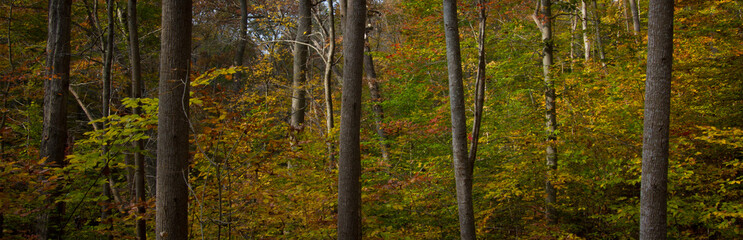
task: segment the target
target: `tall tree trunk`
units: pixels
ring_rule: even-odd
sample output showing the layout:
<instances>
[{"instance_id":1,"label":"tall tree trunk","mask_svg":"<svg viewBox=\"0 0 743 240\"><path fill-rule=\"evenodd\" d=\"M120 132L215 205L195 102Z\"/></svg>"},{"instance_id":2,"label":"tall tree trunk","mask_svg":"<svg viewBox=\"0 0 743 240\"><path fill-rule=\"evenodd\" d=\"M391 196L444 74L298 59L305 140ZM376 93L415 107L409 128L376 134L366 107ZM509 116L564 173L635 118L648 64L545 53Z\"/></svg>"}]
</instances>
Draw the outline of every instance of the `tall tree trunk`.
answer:
<instances>
[{"instance_id":1,"label":"tall tree trunk","mask_svg":"<svg viewBox=\"0 0 743 240\"><path fill-rule=\"evenodd\" d=\"M604 50L602 46L601 32L600 27L601 23L600 18L601 18L597 4L597 0L593 0L592 3L595 28L596 49L597 49L599 56L600 60L605 67L605 61L604 63L605 57Z\"/></svg>"},{"instance_id":2,"label":"tall tree trunk","mask_svg":"<svg viewBox=\"0 0 743 240\"><path fill-rule=\"evenodd\" d=\"M581 13L582 32L584 49L584 60L589 62L590 58L591 49L590 44L590 40L588 34L588 14L585 0L582 0L580 9Z\"/></svg>"},{"instance_id":3,"label":"tall tree trunk","mask_svg":"<svg viewBox=\"0 0 743 240\"><path fill-rule=\"evenodd\" d=\"M191 56L192 0L163 0L162 5L162 22L159 89L159 111L157 149L156 212L156 236L157 240L172 239L187 239L188 227L187 223L188 191L189 133L189 67Z\"/></svg>"},{"instance_id":4,"label":"tall tree trunk","mask_svg":"<svg viewBox=\"0 0 743 240\"><path fill-rule=\"evenodd\" d=\"M71 53L70 42L71 20L71 0L50 0L48 7L48 29L46 78L44 84L43 128L40 149L40 156L48 168L61 167L65 164L65 159L67 144L67 126L66 122L67 112L66 104L70 75L70 57ZM64 213L64 202L54 203L54 199L60 195L61 187L57 187L52 193L46 193L51 195L47 203L55 206L55 210L50 211L46 210L40 214L37 226L37 235L39 239L61 239L63 234L62 217Z\"/></svg>"},{"instance_id":5,"label":"tall tree trunk","mask_svg":"<svg viewBox=\"0 0 743 240\"><path fill-rule=\"evenodd\" d=\"M476 81L475 113L472 132L472 141L470 145L469 155L468 159L473 165L473 169L477 153L480 130L482 120L483 108L485 96L486 66L485 37L486 21L487 17L486 13L485 0L478 0L479 9L479 33L478 44L479 50L478 65Z\"/></svg>"},{"instance_id":6,"label":"tall tree trunk","mask_svg":"<svg viewBox=\"0 0 743 240\"><path fill-rule=\"evenodd\" d=\"M332 95L332 73L335 51L335 24L333 2L332 0L328 2L329 29L328 33L329 37L329 45L326 57L327 61L324 71L324 77L323 81L324 85L324 96L326 105L325 109L326 113L326 121L327 137L330 138L334 125ZM327 141L328 161L329 169L332 169L334 164L334 149L332 141Z\"/></svg>"},{"instance_id":7,"label":"tall tree trunk","mask_svg":"<svg viewBox=\"0 0 743 240\"><path fill-rule=\"evenodd\" d=\"M670 105L673 52L673 22L674 0L651 0L649 5L648 20L648 46L644 119L641 189L641 200L640 239L666 239L667 229L667 186L669 147Z\"/></svg>"},{"instance_id":8,"label":"tall tree trunk","mask_svg":"<svg viewBox=\"0 0 743 240\"><path fill-rule=\"evenodd\" d=\"M141 76L141 67L138 31L138 27L137 0L128 0L128 18L129 40L130 50L129 54L131 69L131 97L135 99L142 99L144 90L143 83ZM137 213L139 217L136 222L136 233L139 240L146 240L146 221L144 217L146 213L145 177L144 148L144 140L139 139L133 143L135 151L134 155L135 171L134 177L135 187L135 200L137 208ZM132 112L136 115L142 114L142 108L134 108Z\"/></svg>"},{"instance_id":9,"label":"tall tree trunk","mask_svg":"<svg viewBox=\"0 0 743 240\"><path fill-rule=\"evenodd\" d=\"M299 0L299 14L297 26L297 33L295 47L293 67L293 76L292 87L293 91L292 95L291 120L291 126L295 129L299 129L304 122L306 103L306 97L305 84L308 70L307 66L309 35L311 31L311 10L312 4L311 0Z\"/></svg>"},{"instance_id":10,"label":"tall tree trunk","mask_svg":"<svg viewBox=\"0 0 743 240\"><path fill-rule=\"evenodd\" d=\"M557 167L557 163L556 136L555 132L556 128L555 92L554 85L550 72L553 61L553 46L551 16L551 4L550 0L542 0L538 4L537 10L533 16L535 22L541 31L542 37L543 52L542 55L543 73L545 88L544 97L545 95L545 112L546 120L547 144L545 156L548 169L548 173L545 182L546 201L547 209L546 213L548 221L553 224L557 223L557 219L555 207L556 201L556 190L552 184L551 179L555 174Z\"/></svg>"},{"instance_id":11,"label":"tall tree trunk","mask_svg":"<svg viewBox=\"0 0 743 240\"><path fill-rule=\"evenodd\" d=\"M632 25L633 25L632 20L632 16L630 6L630 0L623 0L623 8L625 16L625 23L626 29L628 32L631 31Z\"/></svg>"},{"instance_id":12,"label":"tall tree trunk","mask_svg":"<svg viewBox=\"0 0 743 240\"><path fill-rule=\"evenodd\" d=\"M638 35L640 31L640 24L639 15L638 2L636 2L640 0L629 0L631 12L632 21L633 25L633 31L635 35Z\"/></svg>"},{"instance_id":13,"label":"tall tree trunk","mask_svg":"<svg viewBox=\"0 0 743 240\"><path fill-rule=\"evenodd\" d=\"M109 120L104 119L109 116L112 71L111 73L113 58L114 25L113 4L113 0L107 0L107 25L106 38L104 42L104 62L102 71L103 81L102 94L101 98L102 104L102 116L104 120L102 125L102 129L105 133ZM104 159L103 173L107 179L102 184L102 190L103 194L107 199L102 210L101 221L106 222L111 213L112 193L109 182L111 171L109 170L108 159L108 144L104 144L102 147L102 156ZM109 234L106 234L110 240L113 237Z\"/></svg>"},{"instance_id":14,"label":"tall tree trunk","mask_svg":"<svg viewBox=\"0 0 743 240\"><path fill-rule=\"evenodd\" d=\"M364 56L364 66L367 80L367 84L369 89L372 102L372 109L375 116L374 118L376 131L379 139L382 158L385 162L389 162L389 156L388 152L389 146L386 142L386 135L383 126L383 117L384 119L383 109L381 105L382 99L379 89L379 86L373 60L367 37L365 49L366 54Z\"/></svg>"},{"instance_id":15,"label":"tall tree trunk","mask_svg":"<svg viewBox=\"0 0 743 240\"><path fill-rule=\"evenodd\" d=\"M446 40L448 74L452 129L452 139L453 161L455 175L460 231L460 239L475 239L475 232L474 215L472 199L472 168L473 164L468 160L467 147L467 136L463 86L459 36L456 0L443 0L443 10Z\"/></svg>"},{"instance_id":16,"label":"tall tree trunk","mask_svg":"<svg viewBox=\"0 0 743 240\"><path fill-rule=\"evenodd\" d=\"M360 136L361 103L362 87L364 39L366 16L366 0L349 0L344 35L344 75L342 99L340 130L340 153L338 175L338 210L337 225L338 239L348 240L353 239L361 239L362 234L361 219L361 185L360 181L361 169Z\"/></svg>"}]
</instances>

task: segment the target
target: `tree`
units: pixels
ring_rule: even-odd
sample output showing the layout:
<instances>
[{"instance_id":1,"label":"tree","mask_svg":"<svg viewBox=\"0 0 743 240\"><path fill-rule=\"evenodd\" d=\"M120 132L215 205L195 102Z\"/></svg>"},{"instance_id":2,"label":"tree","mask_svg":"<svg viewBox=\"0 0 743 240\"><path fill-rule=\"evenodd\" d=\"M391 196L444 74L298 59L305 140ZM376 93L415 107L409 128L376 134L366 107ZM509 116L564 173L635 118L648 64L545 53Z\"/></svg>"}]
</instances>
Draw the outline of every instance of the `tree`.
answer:
<instances>
[{"instance_id":1,"label":"tree","mask_svg":"<svg viewBox=\"0 0 743 240\"><path fill-rule=\"evenodd\" d=\"M141 75L141 65L139 43L137 12L137 0L128 0L128 10L129 50L129 55L131 70L131 97L137 99L142 98L144 90ZM143 216L146 214L145 176L145 167L143 151L144 151L144 140L141 139L134 142L133 146L135 150L134 155L135 172L134 176L135 188L135 200L137 208L137 213L140 217L136 223L136 231L138 239L142 240L146 240L146 221ZM142 114L142 109L138 107L131 111L137 115Z\"/></svg>"},{"instance_id":2,"label":"tree","mask_svg":"<svg viewBox=\"0 0 743 240\"><path fill-rule=\"evenodd\" d=\"M455 175L460 233L461 239L475 239L474 213L472 199L472 183L473 163L469 161L467 151L467 136L463 86L460 48L458 24L456 0L443 0L443 8L446 42L446 49L448 72L450 107L451 106L452 140L453 162Z\"/></svg>"},{"instance_id":3,"label":"tree","mask_svg":"<svg viewBox=\"0 0 743 240\"><path fill-rule=\"evenodd\" d=\"M631 15L633 26L633 34L638 35L640 31L640 22L639 17L638 0L628 0L630 4Z\"/></svg>"},{"instance_id":4,"label":"tree","mask_svg":"<svg viewBox=\"0 0 743 240\"><path fill-rule=\"evenodd\" d=\"M585 0L581 0L581 5L580 9L581 13L582 33L584 46L584 60L589 62L590 58L590 51L591 53L590 45L590 41L588 35L588 13Z\"/></svg>"},{"instance_id":5,"label":"tree","mask_svg":"<svg viewBox=\"0 0 743 240\"><path fill-rule=\"evenodd\" d=\"M554 83L550 71L553 61L552 17L550 0L540 0L537 4L534 15L532 15L534 21L541 31L543 48L542 55L542 64L545 89L544 93L545 99L546 133L547 131L546 163L549 168L547 178L545 182L546 201L547 207L546 215L550 223L557 223L556 211L554 207L556 203L556 191L550 179L557 167L556 132L555 134L556 126L555 94Z\"/></svg>"},{"instance_id":6,"label":"tree","mask_svg":"<svg viewBox=\"0 0 743 240\"><path fill-rule=\"evenodd\" d=\"M667 209L667 190L670 116L670 103L673 51L673 20L674 4L673 0L651 0L649 5L648 24L648 51L647 60L643 140L641 190L641 198L640 239L666 239Z\"/></svg>"},{"instance_id":7,"label":"tree","mask_svg":"<svg viewBox=\"0 0 743 240\"><path fill-rule=\"evenodd\" d=\"M479 0L477 4L479 9L479 24L478 49L479 53L478 60L478 64L476 80L476 92L474 108L475 106L475 114L473 124L472 137L472 141L470 145L469 155L468 158L470 162L474 164L477 154L478 144L483 111L483 107L485 100L486 63L485 40L486 38L485 33L487 16L486 11L486 0Z\"/></svg>"},{"instance_id":8,"label":"tree","mask_svg":"<svg viewBox=\"0 0 743 240\"><path fill-rule=\"evenodd\" d=\"M376 72L374 68L374 62L368 40L369 32L365 33L365 46L364 65L370 96L372 103L372 109L374 113L375 129L379 138L381 155L384 161L389 161L389 156L388 152L389 146L386 142L386 135L383 126L384 112L381 104L382 98L379 89L379 85ZM367 30L371 30L368 27Z\"/></svg>"},{"instance_id":9,"label":"tree","mask_svg":"<svg viewBox=\"0 0 743 240\"><path fill-rule=\"evenodd\" d=\"M360 134L362 82L364 50L364 39L366 16L366 0L349 0L343 40L344 52L344 60L343 73L344 77L342 99L339 143L338 196L338 210L337 225L338 239L361 239L362 234L361 227L361 185L360 181L361 169Z\"/></svg>"},{"instance_id":10,"label":"tree","mask_svg":"<svg viewBox=\"0 0 743 240\"><path fill-rule=\"evenodd\" d=\"M44 84L43 129L40 149L40 155L47 167L62 167L65 163L65 158L67 146L67 110L66 103L70 77L70 60L71 50L70 46L71 26L71 0L49 0L49 6L46 72ZM62 219L65 207L64 202L61 201L55 204L56 208L51 214L47 211L42 212L39 217L37 235L39 239L60 239L63 234ZM59 195L60 189L55 189L51 196L49 204L54 203L54 198Z\"/></svg>"},{"instance_id":11,"label":"tree","mask_svg":"<svg viewBox=\"0 0 743 240\"><path fill-rule=\"evenodd\" d=\"M332 69L334 64L335 46L335 19L334 14L333 1L328 1L328 38L329 46L326 55L327 62L325 66L323 78L325 107L326 121L326 136L330 137L334 125L332 95ZM334 159L333 141L328 141L327 144L328 160L329 168L332 168Z\"/></svg>"},{"instance_id":12,"label":"tree","mask_svg":"<svg viewBox=\"0 0 743 240\"><path fill-rule=\"evenodd\" d=\"M311 32L311 12L312 4L311 0L299 0L299 14L297 24L296 40L294 53L293 72L292 90L291 125L294 129L299 129L304 122L306 103L306 94L304 85L306 81L307 73L307 63L308 53L309 35Z\"/></svg>"},{"instance_id":13,"label":"tree","mask_svg":"<svg viewBox=\"0 0 743 240\"><path fill-rule=\"evenodd\" d=\"M110 110L112 69L114 44L114 12L113 0L107 0L107 25L106 38L104 42L104 62L102 71L103 83L101 98L103 123L101 129L105 131L109 121L106 119L109 115ZM110 177L109 162L109 155L108 153L109 147L107 143L102 146L102 156L104 160L103 173L107 179L102 184L103 195L107 198L105 207L103 206L101 218L105 222L111 214L110 205L112 197L112 189L110 185L111 175ZM109 234L107 238L112 239Z\"/></svg>"},{"instance_id":14,"label":"tree","mask_svg":"<svg viewBox=\"0 0 743 240\"><path fill-rule=\"evenodd\" d=\"M188 203L188 188L189 140L189 67L191 56L192 0L164 0L162 4L162 22L160 68L158 128L157 146L156 215L156 239L187 239L188 219L187 211Z\"/></svg>"}]
</instances>

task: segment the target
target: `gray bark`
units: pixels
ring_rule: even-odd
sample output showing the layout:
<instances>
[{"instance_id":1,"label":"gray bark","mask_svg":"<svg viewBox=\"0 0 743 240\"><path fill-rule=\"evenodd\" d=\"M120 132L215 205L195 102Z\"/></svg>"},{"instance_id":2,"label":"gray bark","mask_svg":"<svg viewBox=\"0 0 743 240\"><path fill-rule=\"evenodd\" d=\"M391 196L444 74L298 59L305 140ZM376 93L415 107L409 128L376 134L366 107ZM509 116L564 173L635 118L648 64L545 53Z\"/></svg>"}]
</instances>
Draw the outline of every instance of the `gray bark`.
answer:
<instances>
[{"instance_id":1,"label":"gray bark","mask_svg":"<svg viewBox=\"0 0 743 240\"><path fill-rule=\"evenodd\" d=\"M66 121L67 113L66 102L70 76L70 57L71 53L70 42L71 20L71 0L50 0L48 7L48 29L46 74L44 84L43 127L40 148L40 156L48 168L61 167L65 164L65 159L67 144L67 125ZM37 238L42 239L62 239L62 217L64 213L64 202L56 203L55 209L42 211L39 216L37 224ZM61 189L58 188L47 194L52 195L47 203L53 205L54 200L60 193Z\"/></svg>"},{"instance_id":2,"label":"gray bark","mask_svg":"<svg viewBox=\"0 0 743 240\"><path fill-rule=\"evenodd\" d=\"M370 53L370 48L367 41L365 48L366 53L364 56L364 66L369 90L372 103L372 110L374 114L375 128L379 139L382 158L385 162L389 162L389 156L388 152L389 146L386 142L386 135L383 126L384 113L381 104L382 98L379 90L379 86L376 73L374 66L373 58Z\"/></svg>"},{"instance_id":3,"label":"gray bark","mask_svg":"<svg viewBox=\"0 0 743 240\"><path fill-rule=\"evenodd\" d=\"M629 0L631 12L631 16L633 25L633 31L635 35L638 35L640 31L640 24L639 15L638 2L636 2L640 0Z\"/></svg>"},{"instance_id":4,"label":"gray bark","mask_svg":"<svg viewBox=\"0 0 743 240\"><path fill-rule=\"evenodd\" d=\"M344 68L344 76L341 112L339 168L338 173L338 210L337 225L338 239L348 240L353 239L361 239L362 234L361 219L361 186L360 182L361 168L360 137L361 104L362 86L364 40L366 12L366 0L349 0L344 35Z\"/></svg>"},{"instance_id":5,"label":"gray bark","mask_svg":"<svg viewBox=\"0 0 743 240\"><path fill-rule=\"evenodd\" d=\"M189 67L191 56L192 0L163 0L162 5L162 21L160 67L159 94L159 113L157 147L156 214L156 236L157 240L172 239L187 239L188 227L187 222L188 190L187 186L189 154Z\"/></svg>"},{"instance_id":6,"label":"gray bark","mask_svg":"<svg viewBox=\"0 0 743 240\"><path fill-rule=\"evenodd\" d=\"M451 111L453 163L455 175L460 233L460 239L475 239L475 232L474 215L472 199L472 174L473 164L468 160L467 147L467 136L463 86L459 36L456 0L443 0L443 7L444 20L446 40L449 92Z\"/></svg>"},{"instance_id":7,"label":"gray bark","mask_svg":"<svg viewBox=\"0 0 743 240\"><path fill-rule=\"evenodd\" d=\"M597 5L597 0L593 0L592 3L595 28L596 48L599 54L599 57L602 63L602 65L605 65L605 61L604 63L605 57L604 50L602 46L601 32L600 28L601 24L598 6Z\"/></svg>"},{"instance_id":8,"label":"gray bark","mask_svg":"<svg viewBox=\"0 0 743 240\"><path fill-rule=\"evenodd\" d=\"M104 44L104 62L102 71L103 81L102 94L101 98L102 104L102 117L105 118L109 116L111 85L112 74L111 70L113 59L114 24L113 5L113 0L107 0L107 25L106 38ZM110 206L112 201L112 190L107 180L102 183L102 189L103 195L107 197L106 203L103 207L102 212L101 221L105 222L106 220L111 214ZM104 144L102 147L102 156L104 160L104 169L103 173L107 179L110 179L110 172L108 162L108 145ZM104 119L101 129L105 132L109 121ZM107 234L106 238L111 238L111 236Z\"/></svg>"},{"instance_id":9,"label":"gray bark","mask_svg":"<svg viewBox=\"0 0 743 240\"><path fill-rule=\"evenodd\" d=\"M591 51L590 42L588 34L588 14L585 0L582 0L580 9L581 13L582 33L584 49L584 58L585 62L590 60L590 55Z\"/></svg>"},{"instance_id":10,"label":"gray bark","mask_svg":"<svg viewBox=\"0 0 743 240\"><path fill-rule=\"evenodd\" d=\"M137 99L142 98L144 90L143 87L143 82L141 78L141 65L138 36L138 28L137 0L128 0L128 18L129 40L129 54L131 69L131 97ZM135 188L135 200L137 208L137 215L143 217L146 213L145 176L145 167L143 151L144 151L144 140L138 140L133 143L135 151L134 156L135 172L134 176ZM141 218L136 221L136 231L138 240L146 240L146 220ZM132 110L134 114L138 115L142 114L141 108L136 108Z\"/></svg>"},{"instance_id":11,"label":"gray bark","mask_svg":"<svg viewBox=\"0 0 743 240\"><path fill-rule=\"evenodd\" d=\"M477 154L479 137L480 133L480 128L482 120L483 108L485 96L486 66L485 57L486 59L485 44L485 35L486 21L485 0L479 0L479 33L478 44L479 50L478 65L476 81L475 112L472 133L472 141L470 145L469 155L468 160L474 165Z\"/></svg>"},{"instance_id":12,"label":"gray bark","mask_svg":"<svg viewBox=\"0 0 743 240\"><path fill-rule=\"evenodd\" d=\"M309 35L311 31L311 10L312 4L311 0L299 0L299 15L297 23L297 32L293 64L293 76L292 87L293 91L292 96L291 119L291 126L296 129L300 129L304 122L306 103L306 96L305 85L307 74L307 66Z\"/></svg>"},{"instance_id":13,"label":"gray bark","mask_svg":"<svg viewBox=\"0 0 743 240\"><path fill-rule=\"evenodd\" d=\"M326 123L327 135L329 138L334 126L332 95L332 73L335 51L335 25L333 1L328 1L328 8L329 24L328 28L329 42L328 51L326 56L327 62L324 71L324 77L323 81L324 85L324 97L326 105L325 109L326 113ZM328 159L329 169L332 169L334 164L334 149L332 140L327 142Z\"/></svg>"},{"instance_id":14,"label":"gray bark","mask_svg":"<svg viewBox=\"0 0 743 240\"><path fill-rule=\"evenodd\" d=\"M541 0L538 5L537 11L533 16L535 22L541 31L543 48L542 59L543 74L545 87L545 112L546 122L547 144L545 156L548 169L548 173L545 182L546 203L547 207L546 213L548 221L553 224L557 223L557 219L555 207L556 201L556 190L552 184L551 179L557 168L557 163L556 136L555 132L556 128L556 111L554 83L551 77L550 69L553 63L553 47L551 15L551 4L550 0Z\"/></svg>"},{"instance_id":15,"label":"gray bark","mask_svg":"<svg viewBox=\"0 0 743 240\"><path fill-rule=\"evenodd\" d=\"M641 198L640 239L666 239L667 229L667 184L669 148L670 104L673 51L673 18L674 4L673 0L651 0L649 6L648 23L648 46L645 99L642 165L641 188Z\"/></svg>"}]
</instances>

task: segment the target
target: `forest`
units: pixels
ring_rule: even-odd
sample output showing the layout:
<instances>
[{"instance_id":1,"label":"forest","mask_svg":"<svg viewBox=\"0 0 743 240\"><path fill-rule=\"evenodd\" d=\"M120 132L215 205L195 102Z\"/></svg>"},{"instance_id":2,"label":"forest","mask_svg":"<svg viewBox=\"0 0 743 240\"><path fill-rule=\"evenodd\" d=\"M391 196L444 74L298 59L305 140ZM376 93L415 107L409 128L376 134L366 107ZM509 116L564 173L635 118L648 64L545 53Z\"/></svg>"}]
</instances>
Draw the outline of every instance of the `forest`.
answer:
<instances>
[{"instance_id":1,"label":"forest","mask_svg":"<svg viewBox=\"0 0 743 240\"><path fill-rule=\"evenodd\" d=\"M743 239L743 0L435 0L0 0L0 239L564 239Z\"/></svg>"}]
</instances>

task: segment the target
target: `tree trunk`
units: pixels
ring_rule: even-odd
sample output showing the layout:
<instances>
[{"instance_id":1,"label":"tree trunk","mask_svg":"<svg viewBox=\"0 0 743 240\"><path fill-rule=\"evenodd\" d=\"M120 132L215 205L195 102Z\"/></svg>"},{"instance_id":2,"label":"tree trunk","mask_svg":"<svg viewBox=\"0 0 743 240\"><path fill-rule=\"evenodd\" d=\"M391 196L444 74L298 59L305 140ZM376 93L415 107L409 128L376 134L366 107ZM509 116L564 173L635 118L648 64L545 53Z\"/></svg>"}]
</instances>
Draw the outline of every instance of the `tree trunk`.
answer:
<instances>
[{"instance_id":1,"label":"tree trunk","mask_svg":"<svg viewBox=\"0 0 743 240\"><path fill-rule=\"evenodd\" d=\"M636 2L640 0L629 0L631 12L632 21L633 25L633 31L635 35L638 35L640 31L640 24L639 15L638 2Z\"/></svg>"},{"instance_id":2,"label":"tree trunk","mask_svg":"<svg viewBox=\"0 0 743 240\"><path fill-rule=\"evenodd\" d=\"M61 167L65 165L65 159L67 144L67 126L66 121L67 113L66 104L70 75L70 57L71 53L70 42L71 20L71 0L50 0L48 7L48 29L46 79L44 85L43 127L40 148L40 156L44 161L47 168ZM43 211L39 217L37 227L37 235L39 239L61 239L63 234L62 217L64 213L64 202L58 202L51 214L49 210ZM46 193L52 195L46 203L54 205L54 199L61 194L61 185L51 193Z\"/></svg>"},{"instance_id":3,"label":"tree trunk","mask_svg":"<svg viewBox=\"0 0 743 240\"><path fill-rule=\"evenodd\" d=\"M383 109L381 105L382 99L379 89L376 72L374 68L373 58L370 53L370 47L367 39L365 49L366 53L364 56L364 66L369 90L372 103L372 107L375 117L374 119L376 131L379 139L382 158L385 162L389 162L389 156L388 152L389 146L386 142L386 135L383 126L383 117L384 119Z\"/></svg>"},{"instance_id":4,"label":"tree trunk","mask_svg":"<svg viewBox=\"0 0 743 240\"><path fill-rule=\"evenodd\" d=\"M640 239L666 239L667 229L667 178L668 174L670 103L673 51L673 18L674 4L673 0L651 0L649 6L648 23L648 46L644 119L641 189L641 200Z\"/></svg>"},{"instance_id":5,"label":"tree trunk","mask_svg":"<svg viewBox=\"0 0 743 240\"><path fill-rule=\"evenodd\" d=\"M135 99L139 99L143 97L143 82L141 78L141 64L138 38L137 0L128 0L128 18L129 40L130 50L129 54L131 69L131 97ZM135 200L137 208L137 213L139 217L136 222L136 233L139 240L146 240L146 220L143 218L146 213L145 176L145 168L143 150L144 152L144 140L140 140L134 141L133 146L135 150L134 156L135 170L134 178L135 186ZM132 112L136 115L142 114L142 108L134 108Z\"/></svg>"},{"instance_id":6,"label":"tree trunk","mask_svg":"<svg viewBox=\"0 0 743 240\"><path fill-rule=\"evenodd\" d=\"M311 31L311 10L312 4L311 0L299 0L299 15L297 23L297 33L295 47L293 67L293 76L292 87L293 91L292 95L291 120L291 127L299 130L304 122L306 103L306 98L305 85L307 74L307 66L309 35Z\"/></svg>"},{"instance_id":7,"label":"tree trunk","mask_svg":"<svg viewBox=\"0 0 743 240\"><path fill-rule=\"evenodd\" d=\"M591 52L589 36L588 35L588 16L586 4L585 0L582 0L580 9L581 13L582 32L584 47L584 60L589 62L590 58L590 52Z\"/></svg>"},{"instance_id":8,"label":"tree trunk","mask_svg":"<svg viewBox=\"0 0 743 240\"><path fill-rule=\"evenodd\" d=\"M460 231L460 239L475 239L475 230L472 197L472 163L468 161L467 148L467 136L462 77L462 73L460 49L457 12L456 0L443 0L443 7L446 41L448 74L452 129L452 139L453 161L455 175Z\"/></svg>"},{"instance_id":9,"label":"tree trunk","mask_svg":"<svg viewBox=\"0 0 743 240\"><path fill-rule=\"evenodd\" d=\"M557 223L557 219L555 207L556 201L556 190L552 184L551 179L555 174L557 166L556 133L555 135L556 125L555 94L554 85L550 71L553 61L553 46L551 16L551 4L550 0L541 0L533 17L541 32L542 36L543 52L542 54L543 74L545 86L545 110L547 138L546 157L546 161L548 168L548 173L546 177L545 183L546 203L547 207L546 213L548 221L553 224Z\"/></svg>"},{"instance_id":10,"label":"tree trunk","mask_svg":"<svg viewBox=\"0 0 743 240\"><path fill-rule=\"evenodd\" d=\"M113 0L107 0L107 25L106 38L104 44L104 62L102 71L103 81L102 94L101 98L102 104L102 117L104 120L101 129L105 132L109 121L104 118L109 116L112 71L113 53L114 29ZM107 198L102 210L101 221L106 222L112 211L110 209L112 202L112 190L107 180L110 179L111 172L108 163L108 144L104 144L102 147L102 156L104 159L103 173L107 179L102 184L102 189L103 195ZM109 234L106 234L106 238L110 239L113 237ZM111 225L109 231L112 230L113 225Z\"/></svg>"},{"instance_id":11,"label":"tree trunk","mask_svg":"<svg viewBox=\"0 0 743 240\"><path fill-rule=\"evenodd\" d=\"M600 27L601 23L600 18L601 18L597 4L597 0L593 0L592 3L593 9L593 13L595 28L596 49L597 49L599 56L603 66L604 65L605 67L605 56L604 51L602 46L601 33Z\"/></svg>"},{"instance_id":12,"label":"tree trunk","mask_svg":"<svg viewBox=\"0 0 743 240\"><path fill-rule=\"evenodd\" d=\"M189 137L189 65L191 57L192 0L163 0L162 5L162 22L159 89L159 112L157 148L156 213L156 236L157 240L172 239L187 239L188 227L187 223L188 191Z\"/></svg>"},{"instance_id":13,"label":"tree trunk","mask_svg":"<svg viewBox=\"0 0 743 240\"><path fill-rule=\"evenodd\" d=\"M332 95L332 71L335 52L335 25L333 1L328 1L329 29L328 33L329 37L329 45L326 58L327 60L324 72L324 77L323 81L324 85L324 95L326 106L325 110L326 112L326 120L327 138L330 139L334 125ZM327 169L332 169L334 164L334 149L332 141L327 141L328 160L329 168Z\"/></svg>"},{"instance_id":14,"label":"tree trunk","mask_svg":"<svg viewBox=\"0 0 743 240\"><path fill-rule=\"evenodd\" d=\"M632 16L630 6L630 0L623 0L623 4L624 8L623 8L625 16L625 25L628 32L631 30L631 25L633 25L632 20Z\"/></svg>"},{"instance_id":15,"label":"tree trunk","mask_svg":"<svg viewBox=\"0 0 743 240\"><path fill-rule=\"evenodd\" d=\"M362 234L361 221L361 186L360 182L361 168L360 139L361 101L362 89L363 59L366 10L366 0L349 0L344 35L344 74L340 129L340 149L338 177L338 210L337 225L338 239L348 240L353 239L361 239Z\"/></svg>"},{"instance_id":16,"label":"tree trunk","mask_svg":"<svg viewBox=\"0 0 743 240\"><path fill-rule=\"evenodd\" d=\"M473 169L476 157L480 132L480 128L482 120L483 108L485 96L486 66L485 37L486 17L485 0L478 0L479 9L479 36L478 41L479 53L476 85L475 108L475 113L472 132L472 141L470 146L468 161L473 164Z\"/></svg>"}]
</instances>

